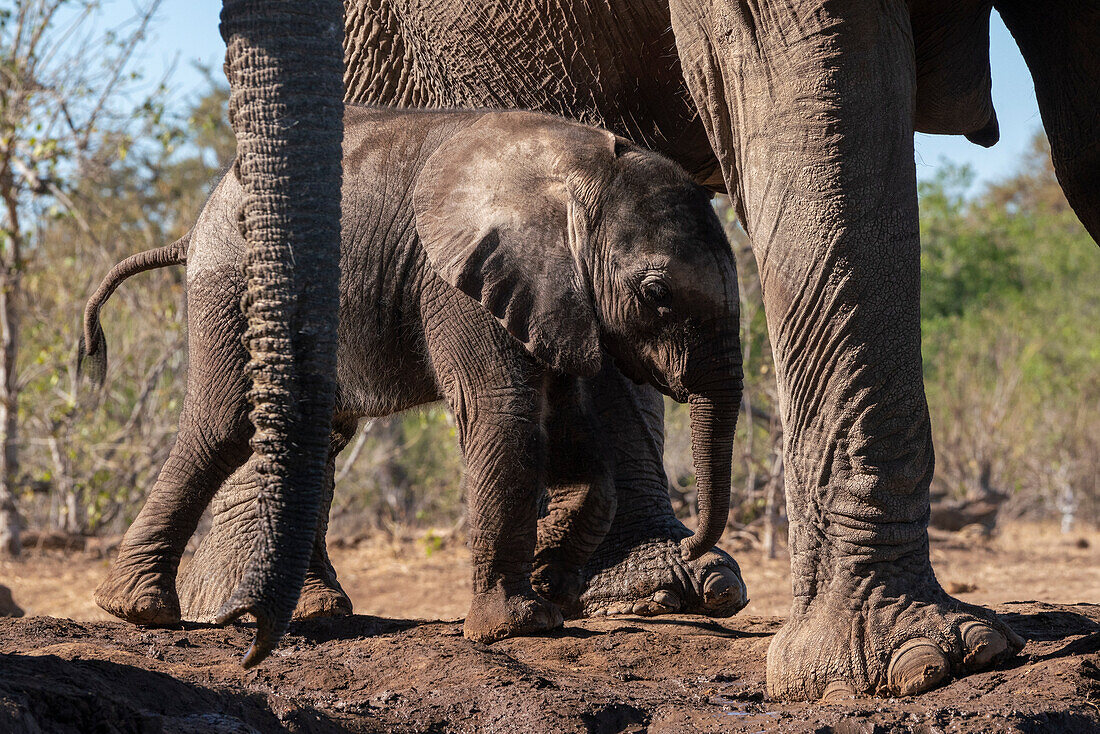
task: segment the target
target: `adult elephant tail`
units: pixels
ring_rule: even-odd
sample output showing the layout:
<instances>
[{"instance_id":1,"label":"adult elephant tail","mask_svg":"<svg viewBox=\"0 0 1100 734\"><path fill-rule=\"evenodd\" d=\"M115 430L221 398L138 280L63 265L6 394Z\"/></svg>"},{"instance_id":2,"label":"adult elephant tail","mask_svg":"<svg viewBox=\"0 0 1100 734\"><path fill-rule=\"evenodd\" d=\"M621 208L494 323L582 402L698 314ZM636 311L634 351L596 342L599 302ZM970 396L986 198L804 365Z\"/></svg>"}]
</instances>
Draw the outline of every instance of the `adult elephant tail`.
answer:
<instances>
[{"instance_id":1,"label":"adult elephant tail","mask_svg":"<svg viewBox=\"0 0 1100 734\"><path fill-rule=\"evenodd\" d=\"M230 117L239 145L234 171L245 193L241 220L246 246L246 342L251 356L253 449L259 484L257 503L260 533L241 582L217 616L222 624L249 613L258 621L254 642L241 663L249 668L268 656L288 626L305 577L317 528L334 406L339 282L342 116L343 108L342 60L343 6L340 0L319 0L307 3L284 0L224 0L220 27L227 44L226 71L231 85Z\"/></svg>"}]
</instances>

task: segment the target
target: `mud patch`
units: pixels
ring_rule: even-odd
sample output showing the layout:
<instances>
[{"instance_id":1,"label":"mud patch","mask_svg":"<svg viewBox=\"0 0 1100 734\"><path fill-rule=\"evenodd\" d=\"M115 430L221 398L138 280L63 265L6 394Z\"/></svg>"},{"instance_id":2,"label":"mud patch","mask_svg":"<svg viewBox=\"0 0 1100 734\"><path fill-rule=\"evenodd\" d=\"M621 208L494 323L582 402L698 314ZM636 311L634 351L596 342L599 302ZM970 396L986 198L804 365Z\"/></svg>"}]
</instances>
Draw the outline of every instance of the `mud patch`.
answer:
<instances>
[{"instance_id":1,"label":"mud patch","mask_svg":"<svg viewBox=\"0 0 1100 734\"><path fill-rule=\"evenodd\" d=\"M172 630L145 630L121 623L82 623L41 617L0 621L0 732L334 732L823 732L1096 732L1100 724L1100 604L1058 606L1029 602L1004 605L999 610L1028 643L1022 655L1000 669L960 679L922 697L884 700L864 699L835 704L784 704L768 701L764 689L764 654L780 619L747 617L716 621L692 617L594 619L571 623L553 636L504 641L488 646L464 640L459 623L387 619L363 616L298 623L268 663L246 672L236 664L251 640L248 626L221 628L194 625Z\"/></svg>"}]
</instances>

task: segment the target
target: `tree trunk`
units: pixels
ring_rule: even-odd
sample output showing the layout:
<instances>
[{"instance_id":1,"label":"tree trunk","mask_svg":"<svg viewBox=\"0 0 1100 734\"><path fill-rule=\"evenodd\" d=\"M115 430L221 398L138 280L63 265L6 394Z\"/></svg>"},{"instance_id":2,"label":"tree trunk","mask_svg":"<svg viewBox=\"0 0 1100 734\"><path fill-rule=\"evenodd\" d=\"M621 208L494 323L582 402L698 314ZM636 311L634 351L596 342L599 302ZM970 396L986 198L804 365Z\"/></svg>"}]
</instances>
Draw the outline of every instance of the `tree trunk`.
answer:
<instances>
[{"instance_id":1,"label":"tree trunk","mask_svg":"<svg viewBox=\"0 0 1100 734\"><path fill-rule=\"evenodd\" d=\"M343 119L342 49L343 7L339 0L299 3L286 0L224 0L221 31L227 42L226 72L231 85L230 118L239 144L234 170L246 194L240 220L247 245L245 310L248 321L246 340L251 355L253 447L260 485L258 507L260 534L242 582L218 615L223 623L249 612L257 619L256 639L244 660L245 667L258 663L272 650L290 622L313 550L328 455L335 393L336 340L339 279L341 162Z\"/></svg>"},{"instance_id":2,"label":"tree trunk","mask_svg":"<svg viewBox=\"0 0 1100 734\"><path fill-rule=\"evenodd\" d=\"M21 256L22 246L18 211L13 199L5 196L9 221L9 250L5 254L0 281L0 552L17 557L21 551L21 523L17 509L14 485L18 464L18 384L16 372L19 320L18 308L21 286ZM10 183L10 171L7 176Z\"/></svg>"}]
</instances>

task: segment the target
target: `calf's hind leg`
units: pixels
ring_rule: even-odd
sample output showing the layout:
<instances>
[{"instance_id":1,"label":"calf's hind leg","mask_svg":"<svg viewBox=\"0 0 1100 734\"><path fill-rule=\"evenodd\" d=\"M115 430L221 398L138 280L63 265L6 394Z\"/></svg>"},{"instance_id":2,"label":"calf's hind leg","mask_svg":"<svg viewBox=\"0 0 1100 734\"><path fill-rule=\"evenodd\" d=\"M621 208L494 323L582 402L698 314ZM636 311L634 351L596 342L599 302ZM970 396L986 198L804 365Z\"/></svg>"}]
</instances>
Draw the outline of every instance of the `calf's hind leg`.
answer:
<instances>
[{"instance_id":1,"label":"calf's hind leg","mask_svg":"<svg viewBox=\"0 0 1100 734\"><path fill-rule=\"evenodd\" d=\"M214 622L222 605L237 587L253 549L257 533L256 498L258 494L258 478L253 457L218 488L211 507L213 518L211 528L201 541L193 557L180 574L178 589L184 618L192 621ZM357 421L353 418L339 415L334 422L330 455L326 472L326 482L313 554L294 616L298 619L351 614L351 601L339 584L327 553L325 537L333 493L336 457L354 437Z\"/></svg>"},{"instance_id":2,"label":"calf's hind leg","mask_svg":"<svg viewBox=\"0 0 1100 734\"><path fill-rule=\"evenodd\" d=\"M567 615L580 615L578 600L583 586L582 568L607 533L614 516L617 498L608 458L609 443L603 439L584 384L579 378L558 376L551 379L547 395L545 417L547 440L546 475L546 509L538 524L538 538L532 583L538 593L560 606Z\"/></svg>"},{"instance_id":3,"label":"calf's hind leg","mask_svg":"<svg viewBox=\"0 0 1100 734\"><path fill-rule=\"evenodd\" d=\"M246 354L239 336L244 330L238 302L222 276L204 290L201 282L191 285L189 324L190 360L188 386L176 440L152 490L136 519L127 531L107 576L95 592L96 603L111 614L136 624L155 625L176 624L180 619L180 607L175 585L180 558L216 488L249 458L251 427L248 418Z\"/></svg>"},{"instance_id":4,"label":"calf's hind leg","mask_svg":"<svg viewBox=\"0 0 1100 734\"><path fill-rule=\"evenodd\" d=\"M551 629L562 624L561 610L533 592L530 577L536 537L537 501L544 480L545 442L541 424L543 374L504 334L478 323L488 321L488 315L474 312L471 319L453 319L446 331L463 349L444 349L434 342L441 334L429 330L429 347L437 357L441 381L455 416L466 467L467 509L473 580L473 597L464 625L464 636L483 643Z\"/></svg>"},{"instance_id":5,"label":"calf's hind leg","mask_svg":"<svg viewBox=\"0 0 1100 734\"><path fill-rule=\"evenodd\" d=\"M325 487L315 540L313 554L298 603L293 618L304 619L332 616L343 616L352 614L352 602L338 582L335 570L328 556L326 540L330 510L334 492L336 458L350 442L356 431L358 422L355 418L341 416L334 421L332 445L326 470Z\"/></svg>"}]
</instances>

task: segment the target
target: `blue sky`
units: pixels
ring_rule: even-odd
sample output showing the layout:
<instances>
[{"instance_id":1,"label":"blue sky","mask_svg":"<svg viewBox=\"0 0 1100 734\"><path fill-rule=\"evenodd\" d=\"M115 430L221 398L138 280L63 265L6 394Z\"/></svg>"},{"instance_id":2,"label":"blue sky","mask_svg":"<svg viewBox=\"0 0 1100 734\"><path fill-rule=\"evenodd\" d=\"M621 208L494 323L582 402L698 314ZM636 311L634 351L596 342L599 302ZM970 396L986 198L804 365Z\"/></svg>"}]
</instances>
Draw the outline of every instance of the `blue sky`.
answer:
<instances>
[{"instance_id":1,"label":"blue sky","mask_svg":"<svg viewBox=\"0 0 1100 734\"><path fill-rule=\"evenodd\" d=\"M927 178L933 175L943 159L973 166L979 182L995 180L1013 172L1030 139L1041 123L1030 76L1014 42L994 11L991 27L991 52L994 102L1000 122L1001 141L991 149L984 149L970 143L960 136L938 136L918 134L915 142L918 177ZM146 78L159 79L166 69L175 65L170 85L180 96L191 97L204 86L202 76L193 68L192 61L198 61L211 67L220 75L224 49L217 27L221 0L164 0L152 29L151 43L146 46L139 61ZM116 23L130 16L134 0L110 0L104 3L106 23Z\"/></svg>"}]
</instances>

